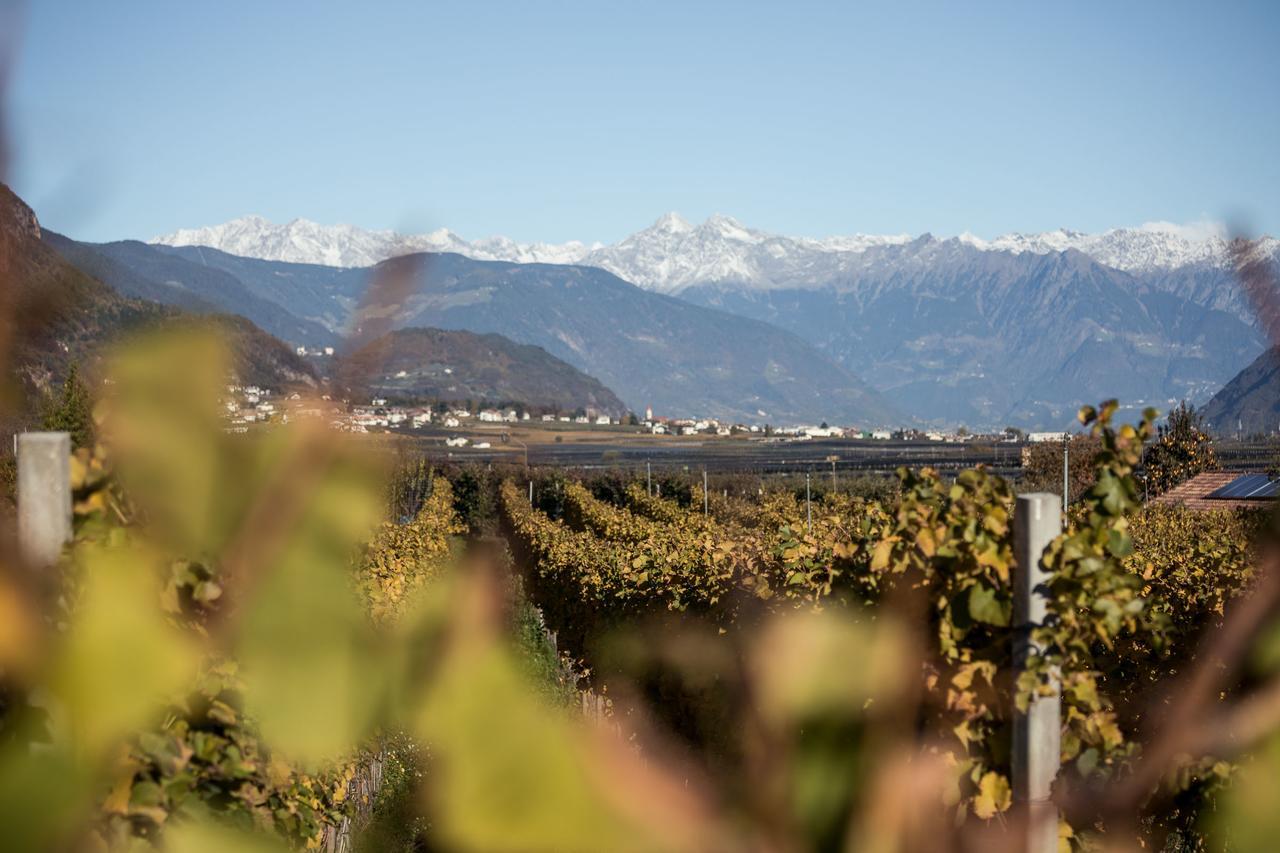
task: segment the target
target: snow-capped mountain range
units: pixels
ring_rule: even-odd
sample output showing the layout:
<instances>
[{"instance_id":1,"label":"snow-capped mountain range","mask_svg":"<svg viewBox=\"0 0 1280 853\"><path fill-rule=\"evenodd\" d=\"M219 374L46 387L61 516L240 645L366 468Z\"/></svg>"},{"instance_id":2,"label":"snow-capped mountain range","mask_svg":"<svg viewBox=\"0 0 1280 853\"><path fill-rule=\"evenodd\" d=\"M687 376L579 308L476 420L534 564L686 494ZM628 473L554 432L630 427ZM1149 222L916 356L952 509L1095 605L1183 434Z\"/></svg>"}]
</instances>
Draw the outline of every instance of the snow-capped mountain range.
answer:
<instances>
[{"instance_id":1,"label":"snow-capped mountain range","mask_svg":"<svg viewBox=\"0 0 1280 853\"><path fill-rule=\"evenodd\" d=\"M881 246L954 242L990 252L1049 254L1074 248L1106 266L1132 273L1154 273L1202 263L1226 266L1228 241L1224 227L1209 223L1186 225L1158 222L1093 234L1063 229L1035 234L1011 233L987 241L968 233L947 240L929 235L855 235L820 238L788 237L750 228L731 217L717 214L696 225L670 212L648 227L610 245L581 243L519 243L503 236L470 241L445 228L421 234L368 230L348 225L324 225L300 218L280 225L252 215L215 226L181 230L152 239L152 243L173 246L208 246L243 257L341 267L368 267L390 257L416 252L451 252L475 259L528 263L579 264L603 268L643 288L671 294L699 284L731 284L754 289L796 288L839 281L871 262L866 250ZM1280 247L1280 241L1266 237L1264 249L1273 255Z\"/></svg>"},{"instance_id":2,"label":"snow-capped mountain range","mask_svg":"<svg viewBox=\"0 0 1280 853\"><path fill-rule=\"evenodd\" d=\"M157 251L180 254L201 265L222 263L231 268L283 260L321 265L270 270L256 296L290 305L294 315L338 330L346 319L335 303L306 296L327 291L329 280L365 281L369 265L417 250L448 253L426 268L442 275L460 263L485 266L475 289L448 297L459 305L451 314L412 313L403 322L492 331L543 346L588 373L635 356L577 344L582 330L605 329L628 313L625 337L661 343L665 352L697 350L699 367L742 365L746 354L699 345L743 318L783 331L814 348L807 357L819 367L829 360L899 408L928 422L1066 426L1080 405L1113 395L1138 408L1206 400L1266 346L1250 301L1234 273L1227 235L1220 226L1155 223L1092 234L1066 230L983 238L859 234L818 239L783 236L751 228L726 215L715 215L696 225L673 213L612 245L522 244L500 237L470 242L445 229L415 236L299 221L280 226L255 218L157 238ZM511 292L511 298L529 299L518 308L495 300L491 287L516 282L570 288L578 297L543 317L539 293ZM678 297L657 300L674 314L648 317L639 305L608 305L605 282ZM654 388L691 375L682 368L659 368L640 366L648 386L603 375L625 398L634 387ZM700 315L697 334L678 343L671 330L687 326L680 304L717 313ZM1254 248L1273 262L1280 261L1280 241L1267 237ZM685 388L681 402L692 407L708 380L705 376ZM853 387L848 380L833 378L804 388ZM535 315L552 333L522 324ZM595 289L595 299L583 299L577 284ZM569 316L584 321L583 327L562 328ZM760 345L768 358L780 344ZM634 298L654 296L624 286ZM638 405L654 391L633 394ZM490 261L515 262L509 267L486 265ZM777 371L757 364L763 377ZM191 247L212 246L228 255ZM854 408L869 412L865 399Z\"/></svg>"},{"instance_id":3,"label":"snow-capped mountain range","mask_svg":"<svg viewBox=\"0 0 1280 853\"><path fill-rule=\"evenodd\" d=\"M181 230L149 240L153 244L175 246L202 246L215 248L242 257L349 268L370 266L392 257L418 252L452 252L476 259L534 263L578 263L590 251L602 247L598 244L589 246L576 242L561 244L519 244L505 237L493 237L469 242L445 228L412 236L389 230L368 230L349 225L324 225L305 219L296 219L284 224L273 223L259 216L251 215L213 226Z\"/></svg>"}]
</instances>

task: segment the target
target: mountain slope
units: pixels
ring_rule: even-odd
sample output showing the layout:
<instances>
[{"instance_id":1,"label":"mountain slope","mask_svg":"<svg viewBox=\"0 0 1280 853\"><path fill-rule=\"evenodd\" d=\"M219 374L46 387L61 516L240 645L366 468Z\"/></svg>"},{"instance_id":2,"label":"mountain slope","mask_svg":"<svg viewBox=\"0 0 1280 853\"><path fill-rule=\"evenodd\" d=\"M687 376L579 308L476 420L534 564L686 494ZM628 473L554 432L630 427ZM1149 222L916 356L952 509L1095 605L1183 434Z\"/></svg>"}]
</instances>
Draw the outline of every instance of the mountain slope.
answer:
<instances>
[{"instance_id":1,"label":"mountain slope","mask_svg":"<svg viewBox=\"0 0 1280 853\"><path fill-rule=\"evenodd\" d=\"M603 384L536 346L518 344L500 335L436 329L410 328L392 332L341 358L335 372L345 383L374 395L396 399L426 399L456 402L471 400L493 404L520 403L533 407L572 412L579 407L618 418L626 413L627 406Z\"/></svg>"},{"instance_id":2,"label":"mountain slope","mask_svg":"<svg viewBox=\"0 0 1280 853\"><path fill-rule=\"evenodd\" d=\"M869 424L894 423L902 416L867 385L798 338L769 325L643 291L602 270L578 266L476 262L452 254L426 257L419 288L399 306L403 326L434 326L503 334L516 340L537 345L602 380L636 410L652 405L656 411L676 415L708 414L724 419L783 422L828 419Z\"/></svg>"},{"instance_id":3,"label":"mountain slope","mask_svg":"<svg viewBox=\"0 0 1280 853\"><path fill-rule=\"evenodd\" d=\"M1237 312L1201 305L1179 294L1159 289L1143 278L1101 265L1076 250L1052 254L989 252L956 239L940 240L927 236L905 244L868 248L831 280L757 290L730 282L686 287L680 297L771 322L805 337L848 367L875 379L875 387L917 415L995 427L1004 423L1061 428L1070 424L1078 405L1097 398L1119 395L1127 404L1164 406L1175 399L1203 400L1262 348L1261 337Z\"/></svg>"},{"instance_id":4,"label":"mountain slope","mask_svg":"<svg viewBox=\"0 0 1280 853\"><path fill-rule=\"evenodd\" d=\"M40 394L62 379L72 362L88 360L99 345L128 329L164 318L168 311L153 303L125 298L62 259L41 242L41 229L33 211L4 185L0 183L0 348L0 362L10 375L17 377L27 394Z\"/></svg>"},{"instance_id":5,"label":"mountain slope","mask_svg":"<svg viewBox=\"0 0 1280 853\"><path fill-rule=\"evenodd\" d=\"M293 387L319 388L322 384L313 365L299 356L291 346L264 331L244 316L228 314L212 314L199 316L186 315L168 322L172 325L186 323L198 328L212 327L225 343L230 357L230 366L236 380L242 385L253 385L277 391Z\"/></svg>"},{"instance_id":6,"label":"mountain slope","mask_svg":"<svg viewBox=\"0 0 1280 853\"><path fill-rule=\"evenodd\" d=\"M368 257L374 236L378 252L394 254L419 244L442 245L471 256L566 259L608 270L643 288L781 327L808 342L915 416L934 422L1059 427L1071 424L1079 404L1114 394L1129 404L1165 406L1178 398L1201 402L1258 354L1265 346L1236 281L1222 230L1211 226L1185 227L1159 223L1092 234L1065 230L984 240L967 234L957 238L858 235L820 239L786 237L753 229L719 214L696 226L671 213L647 228L611 246L522 246L499 239L469 243L446 231L414 237L308 223L273 226L260 220L241 224L231 240L224 226L162 239L233 243L239 251L268 255L281 252L284 227L291 256L306 256L318 244L331 254L347 240L351 258ZM288 299L274 279L262 279L258 293ZM1280 261L1280 243L1267 237L1263 249ZM307 309L315 293L288 304L294 313ZM462 305L452 305L448 313L477 322ZM619 376L614 388L635 387Z\"/></svg>"},{"instance_id":7,"label":"mountain slope","mask_svg":"<svg viewBox=\"0 0 1280 853\"><path fill-rule=\"evenodd\" d=\"M861 381L798 338L768 325L641 290L603 270L588 267L477 261L452 254L407 256L372 269L347 269L242 258L211 249L155 247L164 252L232 274L255 294L271 296L292 314L320 322L336 334L348 327L373 278L403 271L412 278L411 292L392 304L373 306L370 311L390 319L392 328L430 327L500 334L520 343L536 345L611 387L635 411L650 406L665 414L708 414L727 419L782 422L834 419L870 424L897 423L904 416Z\"/></svg>"},{"instance_id":8,"label":"mountain slope","mask_svg":"<svg viewBox=\"0 0 1280 853\"><path fill-rule=\"evenodd\" d=\"M1219 434L1256 433L1272 434L1280 428L1280 349L1270 348L1229 381L1201 410L1209 429Z\"/></svg>"},{"instance_id":9,"label":"mountain slope","mask_svg":"<svg viewBox=\"0 0 1280 853\"><path fill-rule=\"evenodd\" d=\"M61 380L73 361L88 365L98 358L103 347L127 333L161 325L194 324L206 329L212 324L227 340L235 372L242 380L277 389L296 384L317 385L315 372L288 347L243 318L221 315L193 316L154 302L122 295L69 262L46 242L44 235L32 210L6 187L0 183L0 280L3 286L5 340L10 343L6 364L11 374L17 376L29 395L39 396Z\"/></svg>"},{"instance_id":10,"label":"mountain slope","mask_svg":"<svg viewBox=\"0 0 1280 853\"><path fill-rule=\"evenodd\" d=\"M43 234L44 242L71 263L124 295L171 305L192 313L228 313L249 317L265 331L284 340L309 346L322 346L336 343L339 336L321 323L294 314L281 305L275 292L269 298L221 268L203 263L198 249L188 257L137 241L123 241L101 244L82 243L46 230ZM274 291L283 291L283 283L276 283Z\"/></svg>"}]
</instances>

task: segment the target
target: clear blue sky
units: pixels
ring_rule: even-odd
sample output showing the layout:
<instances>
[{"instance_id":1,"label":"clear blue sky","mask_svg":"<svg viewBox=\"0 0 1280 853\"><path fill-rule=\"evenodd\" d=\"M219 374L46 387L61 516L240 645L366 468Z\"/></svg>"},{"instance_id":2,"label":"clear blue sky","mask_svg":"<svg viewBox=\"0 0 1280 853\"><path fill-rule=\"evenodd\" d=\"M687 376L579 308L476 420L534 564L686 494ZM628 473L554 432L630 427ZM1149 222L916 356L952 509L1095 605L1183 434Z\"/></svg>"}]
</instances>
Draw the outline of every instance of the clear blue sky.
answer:
<instances>
[{"instance_id":1,"label":"clear blue sky","mask_svg":"<svg viewBox=\"0 0 1280 853\"><path fill-rule=\"evenodd\" d=\"M9 179L49 226L86 239L142 237L248 214L417 230L445 225L470 238L500 233L522 240L616 240L674 208L694 220L720 210L757 227L793 234L872 232L997 233L1064 226L1091 230L1158 219L1184 222L1243 215L1255 228L1280 234L1280 3L934 3L488 2L37 2L26 5L6 109L14 148Z\"/></svg>"}]
</instances>

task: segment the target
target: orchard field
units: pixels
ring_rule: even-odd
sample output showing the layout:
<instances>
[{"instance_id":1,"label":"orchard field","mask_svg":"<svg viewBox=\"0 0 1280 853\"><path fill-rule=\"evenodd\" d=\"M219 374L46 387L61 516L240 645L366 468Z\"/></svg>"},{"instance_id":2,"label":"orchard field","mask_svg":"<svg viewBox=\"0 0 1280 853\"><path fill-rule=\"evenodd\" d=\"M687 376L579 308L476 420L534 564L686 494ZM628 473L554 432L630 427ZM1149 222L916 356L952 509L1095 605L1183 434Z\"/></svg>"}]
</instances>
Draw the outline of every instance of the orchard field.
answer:
<instances>
[{"instance_id":1,"label":"orchard field","mask_svg":"<svg viewBox=\"0 0 1280 853\"><path fill-rule=\"evenodd\" d=\"M224 433L206 404L223 373L218 348L159 338L119 357L111 392L94 413L95 440L74 453L75 538L57 567L0 584L4 722L0 756L0 820L8 849L26 850L1018 850L1022 841L1009 760L1017 710L1061 680L1061 762L1055 790L1062 849L1269 849L1279 712L1270 519L1253 511L1196 512L1143 503L1138 471L1182 476L1210 459L1195 433L1189 453L1149 416L1135 425L1115 423L1113 403L1080 413L1094 450L1064 529L1044 554L1051 618L1034 632L1040 651L1019 679L1013 663L1014 484L982 466L958 472L903 468L891 483L846 481L846 490L804 490L793 480L663 474L655 481L616 474L488 465L439 466L389 444L346 441L302 423L245 437Z\"/></svg>"}]
</instances>

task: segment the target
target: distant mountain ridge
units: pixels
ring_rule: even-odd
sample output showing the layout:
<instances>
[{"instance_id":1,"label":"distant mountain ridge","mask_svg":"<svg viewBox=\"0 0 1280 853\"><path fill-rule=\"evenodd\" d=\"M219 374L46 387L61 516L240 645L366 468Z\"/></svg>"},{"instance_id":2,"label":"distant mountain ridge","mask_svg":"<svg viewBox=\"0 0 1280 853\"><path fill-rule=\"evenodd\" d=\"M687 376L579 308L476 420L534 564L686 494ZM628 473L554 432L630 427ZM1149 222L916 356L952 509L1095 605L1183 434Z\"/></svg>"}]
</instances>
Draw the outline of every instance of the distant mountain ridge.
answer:
<instances>
[{"instance_id":1,"label":"distant mountain ridge","mask_svg":"<svg viewBox=\"0 0 1280 853\"><path fill-rule=\"evenodd\" d=\"M335 271L328 268L292 270L288 266L224 257L225 267L205 262L214 250L197 250L192 260L176 252L133 241L98 244L81 243L47 230L39 231L40 242L77 268L142 306L159 303L195 316L185 320L169 316L158 306L147 309L173 323L213 324L229 342L235 372L243 383L275 388L288 384L319 384L313 363L298 357L294 349L262 332L248 316L281 337L317 346L342 346L345 317L333 317L321 311L319 320L301 319L290 312L316 298ZM580 406L618 418L628 407L607 387L539 348L520 345L498 335L476 335L468 332L418 329L391 334L342 360L340 368L364 396L512 403L574 410ZM309 281L289 298L289 284L307 276L306 271L320 272L319 281Z\"/></svg>"},{"instance_id":2,"label":"distant mountain ridge","mask_svg":"<svg viewBox=\"0 0 1280 853\"><path fill-rule=\"evenodd\" d=\"M604 268L637 285L671 294L693 284L730 282L764 288L793 286L803 277L820 282L849 267L850 257L874 247L940 239L929 235L853 235L822 238L790 237L749 228L730 216L716 214L696 226L673 212L660 217L654 224L611 245L581 243L519 243L503 236L468 241L445 228L417 235L363 229L348 225L323 225L300 218L280 225L253 215L210 227L184 229L152 239L152 243L175 246L203 245L245 257L346 267L370 266L391 257L419 252L452 252L476 259L532 263L580 264ZM1031 234L1011 233L987 240L965 233L951 239L983 251L1044 254L1076 249L1107 266L1133 273L1152 273L1200 263L1226 266L1228 236L1221 226L1207 222L1190 225L1155 222L1091 233L1063 229ZM1267 237L1270 252L1280 251L1280 241Z\"/></svg>"},{"instance_id":3,"label":"distant mountain ridge","mask_svg":"<svg viewBox=\"0 0 1280 853\"><path fill-rule=\"evenodd\" d=\"M170 254L138 241L124 241L102 244L81 243L45 229L42 235L44 243L77 267L126 296L153 301L197 314L230 313L250 318L264 330L283 340L319 345L336 344L340 337L325 324L304 315L300 318L279 302L287 283L274 280L269 296L225 270Z\"/></svg>"},{"instance_id":4,"label":"distant mountain ridge","mask_svg":"<svg viewBox=\"0 0 1280 853\"><path fill-rule=\"evenodd\" d=\"M300 333L290 341L308 346L340 341L359 324L356 312L375 278L404 266L413 284L399 303L369 306L368 310L392 320L392 328L427 327L500 334L517 342L537 346L599 380L634 411L650 406L667 415L708 415L728 420L787 423L836 419L870 426L903 423L908 417L852 374L794 335L759 322L644 291L600 269L577 266L483 262L452 254L406 256L377 268L352 269L251 259L203 247L173 247L125 242L109 244L77 244L77 251L108 259L140 275L174 299L195 297L224 311L243 312L255 321L276 323L280 312Z\"/></svg>"},{"instance_id":5,"label":"distant mountain ridge","mask_svg":"<svg viewBox=\"0 0 1280 853\"><path fill-rule=\"evenodd\" d=\"M499 260L524 263L576 263L600 245L587 246L581 243L551 244L540 243L520 244L501 236L469 242L445 228L412 236L388 230L368 230L348 225L322 225L303 218L278 225L258 216L245 216L220 225L180 230L151 240L152 244L174 246L206 246L236 255L259 259L350 268L371 266L394 257L422 252L452 252L479 260Z\"/></svg>"},{"instance_id":6,"label":"distant mountain ridge","mask_svg":"<svg viewBox=\"0 0 1280 853\"><path fill-rule=\"evenodd\" d=\"M924 422L1069 427L1078 405L1113 395L1132 405L1166 408L1180 398L1202 403L1264 349L1250 307L1236 283L1224 234L1218 227L1155 224L1092 235L1065 230L984 240L968 235L952 238L858 235L817 240L785 237L748 228L730 217L714 215L698 226L670 213L646 229L610 246L521 246L501 239L470 245L446 231L430 238L459 252L564 261L606 269L645 289L677 295L683 301L757 320L792 332ZM261 241L277 227L259 223L238 237L237 251L269 254L280 249ZM385 233L376 241L350 244L355 253L396 251L414 241ZM341 242L344 234L308 223L305 233ZM1265 237L1260 251L1280 260L1280 242ZM289 242L290 251L306 252L307 240ZM258 292L269 299L273 282L263 281Z\"/></svg>"},{"instance_id":7,"label":"distant mountain ridge","mask_svg":"<svg viewBox=\"0 0 1280 853\"><path fill-rule=\"evenodd\" d=\"M750 290L714 283L686 288L680 298L764 320L804 336L843 364L872 379L874 387L917 416L994 426L1004 423L1062 428L1072 425L1077 407L1093 398L1117 397L1130 406L1166 408L1179 399L1203 401L1261 349L1262 339L1235 296L1222 308L1207 307L1137 276L1107 267L1074 250L1051 254L985 252L957 240L923 240L866 250L857 274L822 286Z\"/></svg>"}]
</instances>

